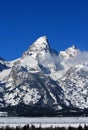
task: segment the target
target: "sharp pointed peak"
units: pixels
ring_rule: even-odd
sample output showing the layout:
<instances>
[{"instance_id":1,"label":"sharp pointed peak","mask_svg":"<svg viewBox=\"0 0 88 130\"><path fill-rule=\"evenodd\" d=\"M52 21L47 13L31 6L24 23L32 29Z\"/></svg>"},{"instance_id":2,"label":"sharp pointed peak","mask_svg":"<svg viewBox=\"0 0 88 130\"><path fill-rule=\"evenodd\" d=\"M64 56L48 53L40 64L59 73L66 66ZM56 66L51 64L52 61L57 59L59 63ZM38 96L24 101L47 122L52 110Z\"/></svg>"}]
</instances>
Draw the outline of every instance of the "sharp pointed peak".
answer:
<instances>
[{"instance_id":1,"label":"sharp pointed peak","mask_svg":"<svg viewBox=\"0 0 88 130\"><path fill-rule=\"evenodd\" d=\"M72 48L75 48L75 45L73 43Z\"/></svg>"},{"instance_id":2,"label":"sharp pointed peak","mask_svg":"<svg viewBox=\"0 0 88 130\"><path fill-rule=\"evenodd\" d=\"M47 37L45 35L40 37L34 42L33 43L26 52L27 53L23 54L23 55L27 54L25 55L31 55L35 57L39 54L41 53L42 56L42 53L45 53L50 51L50 47Z\"/></svg>"},{"instance_id":3,"label":"sharp pointed peak","mask_svg":"<svg viewBox=\"0 0 88 130\"><path fill-rule=\"evenodd\" d=\"M40 37L31 45L29 49L35 48L36 46L37 49L41 48L41 49L45 48L49 49L50 48L48 40L46 36L42 36Z\"/></svg>"},{"instance_id":4,"label":"sharp pointed peak","mask_svg":"<svg viewBox=\"0 0 88 130\"><path fill-rule=\"evenodd\" d=\"M42 40L47 40L47 36L45 35L42 36L37 39L37 40L44 39Z\"/></svg>"},{"instance_id":5,"label":"sharp pointed peak","mask_svg":"<svg viewBox=\"0 0 88 130\"><path fill-rule=\"evenodd\" d=\"M73 44L71 48L76 49L77 49L76 45Z\"/></svg>"},{"instance_id":6,"label":"sharp pointed peak","mask_svg":"<svg viewBox=\"0 0 88 130\"><path fill-rule=\"evenodd\" d=\"M35 45L39 44L37 45L42 44L47 44L45 45L49 44L48 41L47 35L46 37L45 35L40 37L32 44L37 44Z\"/></svg>"}]
</instances>

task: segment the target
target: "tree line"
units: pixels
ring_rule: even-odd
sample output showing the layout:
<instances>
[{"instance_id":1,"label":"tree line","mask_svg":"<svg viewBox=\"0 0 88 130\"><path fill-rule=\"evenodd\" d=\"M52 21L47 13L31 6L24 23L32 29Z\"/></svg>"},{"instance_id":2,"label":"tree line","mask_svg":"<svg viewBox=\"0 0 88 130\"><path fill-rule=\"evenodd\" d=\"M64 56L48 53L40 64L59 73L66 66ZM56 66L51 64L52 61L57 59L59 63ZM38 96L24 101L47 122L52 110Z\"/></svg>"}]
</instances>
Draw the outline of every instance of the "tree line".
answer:
<instances>
[{"instance_id":1,"label":"tree line","mask_svg":"<svg viewBox=\"0 0 88 130\"><path fill-rule=\"evenodd\" d=\"M37 127L36 128L33 124L31 127L28 125L24 125L26 126L16 126L15 128L13 127L8 126L4 127L1 127L0 130L88 130L88 126L84 125L84 126L83 128L80 124L78 127L74 127L70 126L68 128L66 127L56 127L50 126L52 127L42 128L41 126Z\"/></svg>"}]
</instances>

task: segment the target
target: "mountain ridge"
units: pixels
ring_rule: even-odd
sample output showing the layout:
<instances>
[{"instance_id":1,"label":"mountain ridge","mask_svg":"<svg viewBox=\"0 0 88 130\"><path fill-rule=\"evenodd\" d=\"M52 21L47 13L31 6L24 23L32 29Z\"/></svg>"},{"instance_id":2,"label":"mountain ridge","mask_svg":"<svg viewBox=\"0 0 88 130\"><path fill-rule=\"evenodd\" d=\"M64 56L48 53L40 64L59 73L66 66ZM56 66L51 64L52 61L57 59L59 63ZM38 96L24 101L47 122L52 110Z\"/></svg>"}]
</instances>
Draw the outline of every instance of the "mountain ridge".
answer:
<instances>
[{"instance_id":1,"label":"mountain ridge","mask_svg":"<svg viewBox=\"0 0 88 130\"><path fill-rule=\"evenodd\" d=\"M65 116L68 114L70 116L75 114L88 115L87 111L88 107L88 100L87 96L88 92L88 64L87 60L86 60L88 56L87 52L82 52L74 46L70 47L64 51L60 51L59 53L51 48L50 47L48 40L46 36L43 36L38 39L30 46L28 50L23 53L22 57L13 61L4 61L1 57L0 64L0 69L1 67L0 74L0 109L1 111L5 111L11 116L51 116Z\"/></svg>"}]
</instances>

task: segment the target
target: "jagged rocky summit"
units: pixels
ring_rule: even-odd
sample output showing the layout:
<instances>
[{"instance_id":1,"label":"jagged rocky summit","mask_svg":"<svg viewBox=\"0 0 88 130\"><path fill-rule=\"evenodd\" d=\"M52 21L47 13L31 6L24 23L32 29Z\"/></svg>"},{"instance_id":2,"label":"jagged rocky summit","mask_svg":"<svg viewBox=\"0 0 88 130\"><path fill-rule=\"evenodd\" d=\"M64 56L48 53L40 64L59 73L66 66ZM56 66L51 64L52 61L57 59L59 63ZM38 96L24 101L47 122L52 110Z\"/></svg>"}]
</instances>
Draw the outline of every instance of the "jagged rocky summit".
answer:
<instances>
[{"instance_id":1,"label":"jagged rocky summit","mask_svg":"<svg viewBox=\"0 0 88 130\"><path fill-rule=\"evenodd\" d=\"M7 61L2 58L0 58L0 111L9 113L8 114L8 116L85 116L83 115L88 116L88 59L88 53L86 52L82 52L73 45L73 46L63 51L58 52L51 48L50 47L48 40L45 35L36 40L29 48L20 58L13 61Z\"/></svg>"}]
</instances>

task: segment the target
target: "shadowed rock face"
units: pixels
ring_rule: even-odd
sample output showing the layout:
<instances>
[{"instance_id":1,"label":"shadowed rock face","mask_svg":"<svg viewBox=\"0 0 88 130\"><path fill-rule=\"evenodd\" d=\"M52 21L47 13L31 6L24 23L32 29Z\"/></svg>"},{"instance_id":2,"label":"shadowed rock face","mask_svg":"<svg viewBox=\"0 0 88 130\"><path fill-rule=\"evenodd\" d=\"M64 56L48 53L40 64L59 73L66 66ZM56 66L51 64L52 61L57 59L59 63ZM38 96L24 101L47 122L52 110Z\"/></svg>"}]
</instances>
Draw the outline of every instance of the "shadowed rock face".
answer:
<instances>
[{"instance_id":1,"label":"shadowed rock face","mask_svg":"<svg viewBox=\"0 0 88 130\"><path fill-rule=\"evenodd\" d=\"M1 64L0 62L0 71L2 71L9 68L9 67L4 64Z\"/></svg>"},{"instance_id":2,"label":"shadowed rock face","mask_svg":"<svg viewBox=\"0 0 88 130\"><path fill-rule=\"evenodd\" d=\"M79 114L79 112L87 115L88 103L88 97L87 99L88 93L88 64L87 60L81 60L80 59L82 54L82 59L85 55L78 49L74 46L73 46L69 48L65 50L67 51L60 51L60 53L59 53L51 48L47 39L45 35L36 40L30 47L23 55L22 57L14 61L8 62L6 61L2 58L0 58L0 110L9 112L9 115L30 116L39 116L37 115L44 116L50 116L63 115L74 115L74 113ZM76 63L77 60L81 61ZM86 52L86 56L87 57L88 56Z\"/></svg>"},{"instance_id":3,"label":"shadowed rock face","mask_svg":"<svg viewBox=\"0 0 88 130\"><path fill-rule=\"evenodd\" d=\"M7 61L4 61L6 60L0 57L0 71L2 71L6 69L10 69L9 68Z\"/></svg>"}]
</instances>

